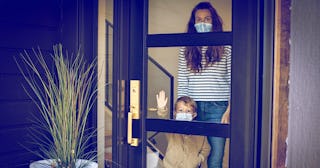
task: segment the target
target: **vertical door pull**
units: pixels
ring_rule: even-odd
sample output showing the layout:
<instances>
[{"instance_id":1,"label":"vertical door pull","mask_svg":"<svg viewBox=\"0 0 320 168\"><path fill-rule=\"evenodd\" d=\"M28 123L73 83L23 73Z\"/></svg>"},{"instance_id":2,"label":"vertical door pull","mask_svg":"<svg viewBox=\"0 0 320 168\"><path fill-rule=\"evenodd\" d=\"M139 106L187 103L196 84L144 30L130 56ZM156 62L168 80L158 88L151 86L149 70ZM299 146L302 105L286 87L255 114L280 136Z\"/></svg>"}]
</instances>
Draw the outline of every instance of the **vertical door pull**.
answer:
<instances>
[{"instance_id":1,"label":"vertical door pull","mask_svg":"<svg viewBox=\"0 0 320 168\"><path fill-rule=\"evenodd\" d=\"M132 112L129 112L128 115L128 125L127 140L128 144L130 144L132 146L138 146L138 138L132 138Z\"/></svg>"},{"instance_id":2,"label":"vertical door pull","mask_svg":"<svg viewBox=\"0 0 320 168\"><path fill-rule=\"evenodd\" d=\"M132 146L138 146L139 142L139 139L137 138L133 138L132 135L132 121L133 119L137 120L140 119L140 81L138 80L131 80L130 83L130 112L128 112L128 127L127 138L128 144L130 144Z\"/></svg>"}]
</instances>

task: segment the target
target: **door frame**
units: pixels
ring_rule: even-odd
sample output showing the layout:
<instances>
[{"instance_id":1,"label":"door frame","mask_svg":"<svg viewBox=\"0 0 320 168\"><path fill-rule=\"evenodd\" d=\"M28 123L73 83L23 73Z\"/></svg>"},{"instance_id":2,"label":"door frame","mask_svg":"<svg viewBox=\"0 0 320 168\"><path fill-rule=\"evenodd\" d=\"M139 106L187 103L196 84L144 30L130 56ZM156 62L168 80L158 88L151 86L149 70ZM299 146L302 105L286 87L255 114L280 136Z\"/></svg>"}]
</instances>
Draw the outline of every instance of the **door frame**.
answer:
<instances>
[{"instance_id":1,"label":"door frame","mask_svg":"<svg viewBox=\"0 0 320 168\"><path fill-rule=\"evenodd\" d=\"M275 8L274 1L262 0L233 0L233 15L232 19L233 23L233 36L232 79L232 88L231 109L237 109L240 113L233 111L231 118L231 135L230 148L233 152L230 152L230 167L236 167L240 165L243 167L270 167L271 163L271 128L272 122L271 118L272 114L273 64L274 22L274 10ZM232 144L232 139L237 142Z\"/></svg>"}]
</instances>

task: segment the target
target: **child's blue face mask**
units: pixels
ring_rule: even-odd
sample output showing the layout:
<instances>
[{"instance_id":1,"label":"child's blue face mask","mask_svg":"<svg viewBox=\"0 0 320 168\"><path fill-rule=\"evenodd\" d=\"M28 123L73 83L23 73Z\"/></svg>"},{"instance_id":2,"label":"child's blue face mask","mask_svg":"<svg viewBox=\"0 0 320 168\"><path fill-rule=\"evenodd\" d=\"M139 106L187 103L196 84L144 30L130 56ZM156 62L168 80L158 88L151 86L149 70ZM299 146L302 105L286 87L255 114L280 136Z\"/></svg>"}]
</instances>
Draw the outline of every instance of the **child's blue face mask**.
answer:
<instances>
[{"instance_id":1,"label":"child's blue face mask","mask_svg":"<svg viewBox=\"0 0 320 168\"><path fill-rule=\"evenodd\" d=\"M210 23L200 22L198 23L197 23L194 25L198 33L200 33L211 32L212 28L212 24Z\"/></svg>"}]
</instances>

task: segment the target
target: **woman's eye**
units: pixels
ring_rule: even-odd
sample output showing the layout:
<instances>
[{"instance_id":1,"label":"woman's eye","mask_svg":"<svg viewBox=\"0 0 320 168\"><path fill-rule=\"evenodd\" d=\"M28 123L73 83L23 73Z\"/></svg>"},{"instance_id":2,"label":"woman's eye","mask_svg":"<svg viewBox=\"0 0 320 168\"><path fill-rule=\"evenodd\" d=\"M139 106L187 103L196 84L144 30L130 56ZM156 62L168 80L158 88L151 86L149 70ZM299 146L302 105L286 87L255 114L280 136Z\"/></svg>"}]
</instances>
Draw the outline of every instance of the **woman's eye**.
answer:
<instances>
[{"instance_id":1,"label":"woman's eye","mask_svg":"<svg viewBox=\"0 0 320 168\"><path fill-rule=\"evenodd\" d=\"M210 22L211 21L211 17L206 17L205 20L205 22Z\"/></svg>"}]
</instances>

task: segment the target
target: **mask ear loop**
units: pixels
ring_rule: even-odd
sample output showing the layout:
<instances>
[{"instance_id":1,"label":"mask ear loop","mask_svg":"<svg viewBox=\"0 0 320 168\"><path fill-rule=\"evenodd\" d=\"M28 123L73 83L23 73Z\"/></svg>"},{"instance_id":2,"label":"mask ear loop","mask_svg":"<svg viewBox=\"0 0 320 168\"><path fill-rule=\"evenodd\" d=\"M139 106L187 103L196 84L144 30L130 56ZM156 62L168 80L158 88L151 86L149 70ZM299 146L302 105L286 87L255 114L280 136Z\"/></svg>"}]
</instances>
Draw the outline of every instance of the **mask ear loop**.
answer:
<instances>
[{"instance_id":1,"label":"mask ear loop","mask_svg":"<svg viewBox=\"0 0 320 168\"><path fill-rule=\"evenodd\" d=\"M192 115L193 119L197 117L197 113L195 111Z\"/></svg>"},{"instance_id":2,"label":"mask ear loop","mask_svg":"<svg viewBox=\"0 0 320 168\"><path fill-rule=\"evenodd\" d=\"M173 119L176 119L176 114L177 114L175 110L173 113Z\"/></svg>"}]
</instances>

